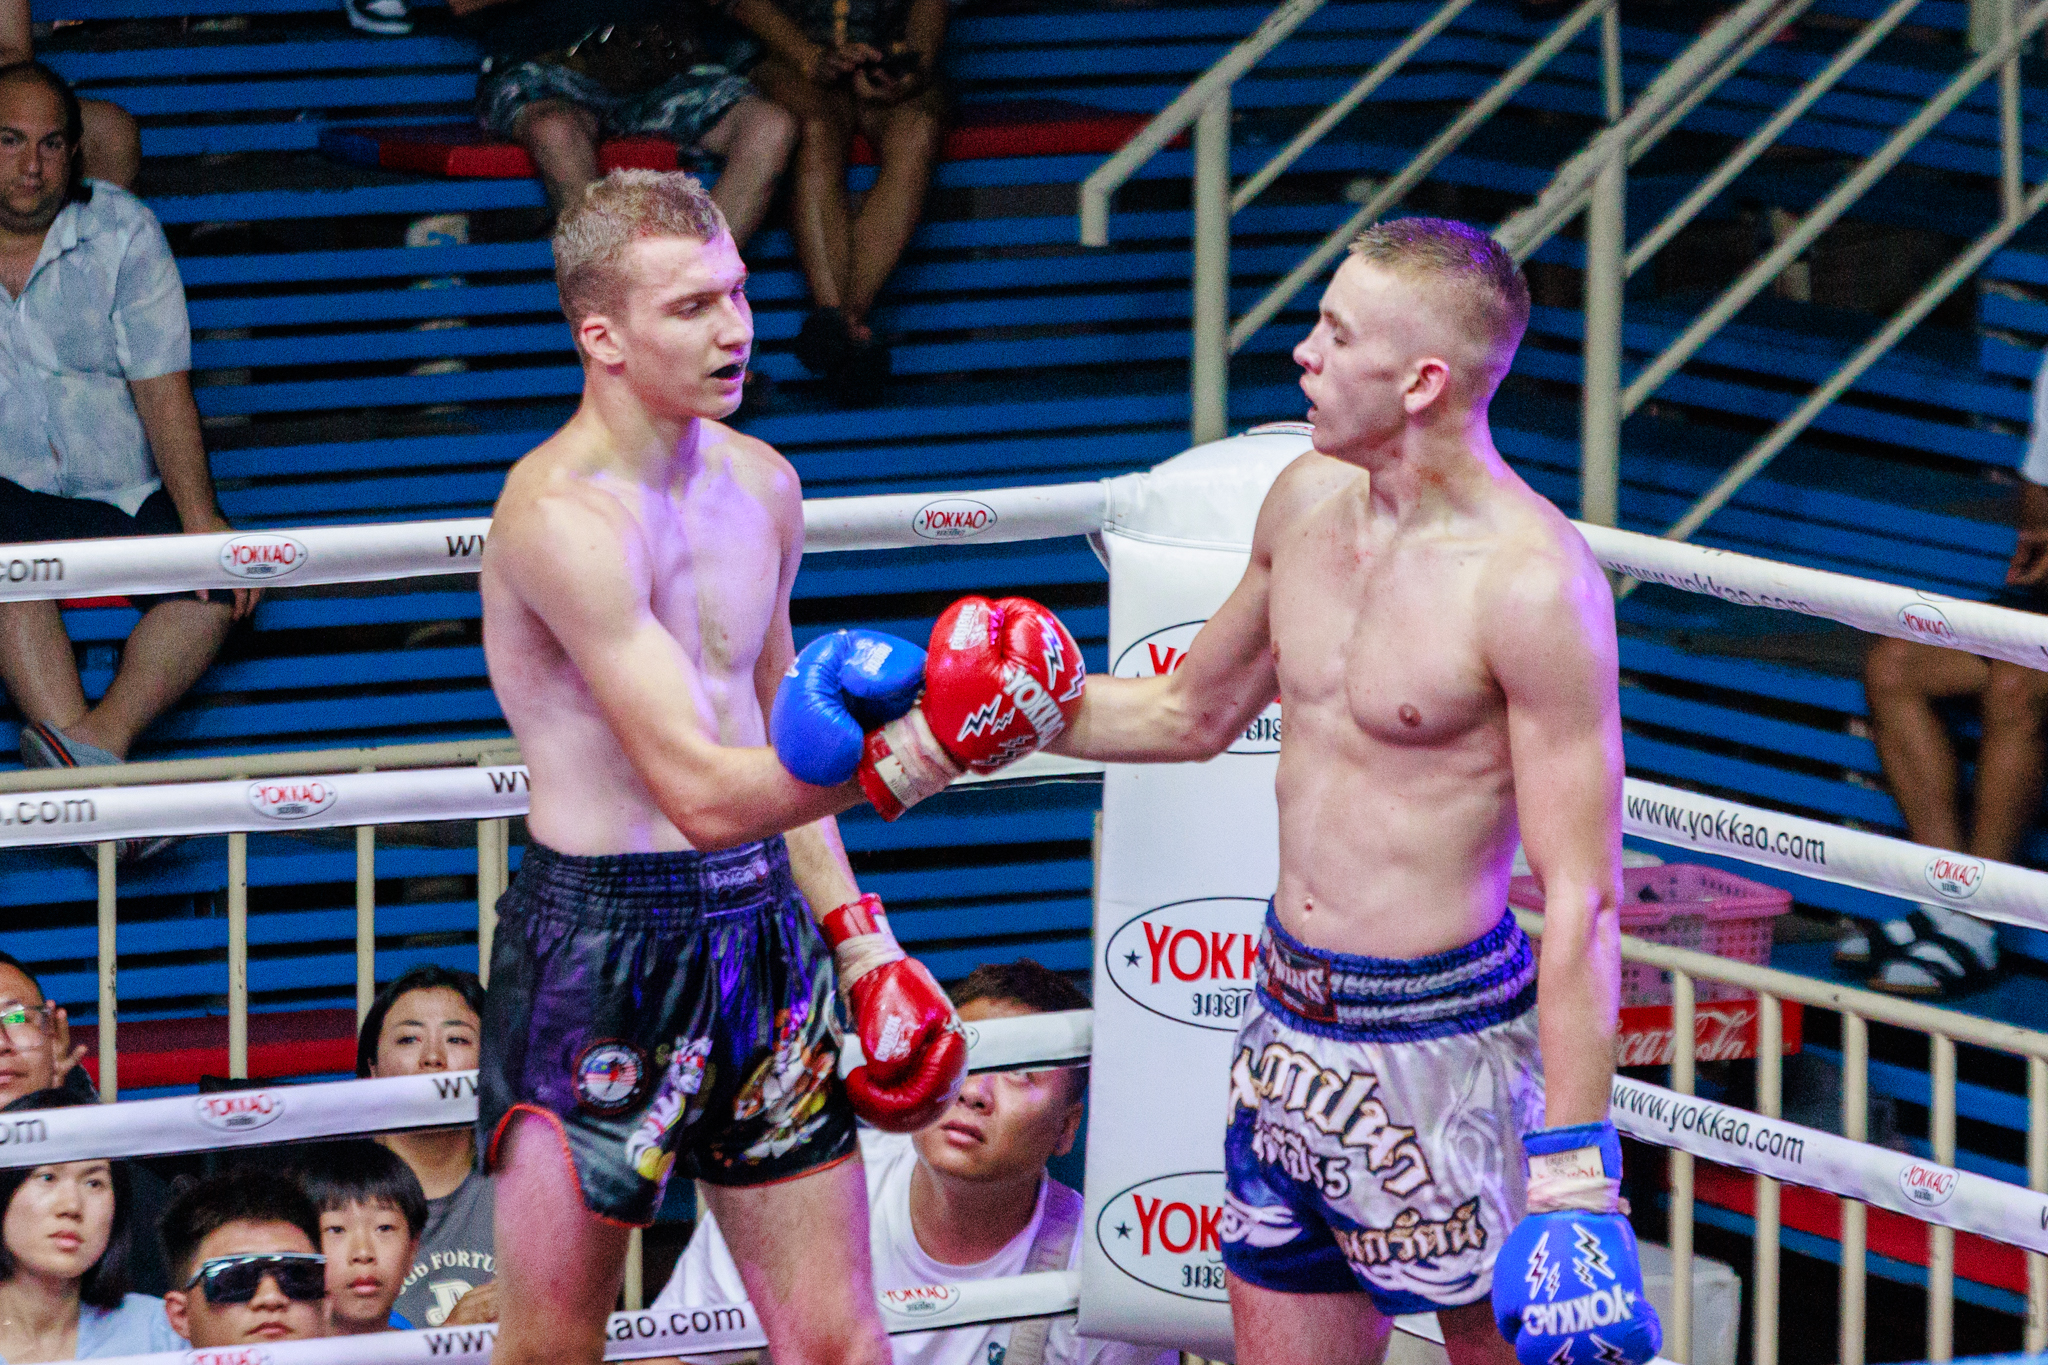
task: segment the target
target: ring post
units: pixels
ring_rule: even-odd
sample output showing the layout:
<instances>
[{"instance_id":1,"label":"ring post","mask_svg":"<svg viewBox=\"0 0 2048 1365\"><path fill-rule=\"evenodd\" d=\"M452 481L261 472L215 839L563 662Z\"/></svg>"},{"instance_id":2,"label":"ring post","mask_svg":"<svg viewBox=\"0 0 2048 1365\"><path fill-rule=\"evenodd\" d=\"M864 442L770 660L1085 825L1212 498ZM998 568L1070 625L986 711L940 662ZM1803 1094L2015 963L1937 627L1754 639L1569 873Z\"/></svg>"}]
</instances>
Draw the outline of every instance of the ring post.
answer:
<instances>
[{"instance_id":1,"label":"ring post","mask_svg":"<svg viewBox=\"0 0 2048 1365\"><path fill-rule=\"evenodd\" d=\"M1755 1291L1752 1358L1755 1365L1777 1365L1778 1327L1780 1288L1780 1188L1777 1181L1761 1174L1755 1177L1753 1280ZM1782 1014L1779 1000L1773 995L1758 994L1757 1092L1759 1113L1772 1119L1782 1116Z\"/></svg>"},{"instance_id":2,"label":"ring post","mask_svg":"<svg viewBox=\"0 0 2048 1365\"><path fill-rule=\"evenodd\" d=\"M367 1016L376 990L375 967L375 826L363 825L356 829L356 1005L359 1026Z\"/></svg>"},{"instance_id":3,"label":"ring post","mask_svg":"<svg viewBox=\"0 0 2048 1365\"><path fill-rule=\"evenodd\" d=\"M1689 1365L1691 1357L1693 1305L1694 1163L1691 1154L1672 1149L1669 1154L1670 1215L1669 1231L1672 1271L1671 1319L1665 1356L1678 1365ZM1697 1035L1695 979L1688 973L1676 970L1672 975L1672 1087L1677 1093L1690 1095L1695 1091Z\"/></svg>"},{"instance_id":4,"label":"ring post","mask_svg":"<svg viewBox=\"0 0 2048 1365\"><path fill-rule=\"evenodd\" d=\"M116 894L116 841L106 840L96 845L97 883L98 1022L97 1027L101 1100L108 1104L118 1097L118 1055L116 1044L117 899Z\"/></svg>"},{"instance_id":5,"label":"ring post","mask_svg":"<svg viewBox=\"0 0 2048 1365\"><path fill-rule=\"evenodd\" d=\"M229 1074L232 1079L248 1078L248 931L247 832L237 831L228 835L229 874L228 878L229 1054Z\"/></svg>"},{"instance_id":6,"label":"ring post","mask_svg":"<svg viewBox=\"0 0 2048 1365\"><path fill-rule=\"evenodd\" d=\"M1191 381L1191 441L1196 445L1220 439L1228 433L1228 376L1231 99L1229 86L1224 86L1211 98L1197 118L1195 130L1193 317Z\"/></svg>"},{"instance_id":7,"label":"ring post","mask_svg":"<svg viewBox=\"0 0 2048 1365\"><path fill-rule=\"evenodd\" d=\"M1857 1199L1844 1197L1841 1201L1840 1276L1838 1339L1840 1365L1864 1365L1866 1348L1867 1238L1867 1206ZM1844 1135L1854 1141L1866 1141L1868 1125L1868 1022L1863 1016L1845 1009L1841 1014L1843 1041L1842 1117ZM2030 1059L2030 1067L2041 1064L2035 1059Z\"/></svg>"},{"instance_id":8,"label":"ring post","mask_svg":"<svg viewBox=\"0 0 2048 1365\"><path fill-rule=\"evenodd\" d=\"M1929 1228L1928 1263L1927 1350L1929 1362L1944 1362L1953 1359L1955 1254L1953 1229L1937 1225ZM1944 1166L1956 1165L1956 1045L1953 1039L1936 1032L1930 1036L1930 1145L1934 1162Z\"/></svg>"}]
</instances>

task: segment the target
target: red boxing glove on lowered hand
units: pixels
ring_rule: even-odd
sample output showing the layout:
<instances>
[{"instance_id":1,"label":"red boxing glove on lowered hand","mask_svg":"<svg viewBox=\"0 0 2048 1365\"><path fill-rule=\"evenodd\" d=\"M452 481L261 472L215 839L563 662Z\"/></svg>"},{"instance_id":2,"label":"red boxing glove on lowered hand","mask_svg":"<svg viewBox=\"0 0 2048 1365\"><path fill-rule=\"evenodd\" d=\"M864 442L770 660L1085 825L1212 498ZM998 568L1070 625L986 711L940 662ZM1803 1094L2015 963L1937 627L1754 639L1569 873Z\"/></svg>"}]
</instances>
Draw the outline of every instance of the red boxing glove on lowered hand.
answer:
<instances>
[{"instance_id":1,"label":"red boxing glove on lowered hand","mask_svg":"<svg viewBox=\"0 0 2048 1365\"><path fill-rule=\"evenodd\" d=\"M835 958L841 994L846 1000L867 1060L845 1079L849 1098L858 1117L886 1132L912 1132L938 1121L957 1094L966 1075L967 1049L964 1033L950 1001L926 968L903 952L887 925L878 896L868 894L827 914L819 924Z\"/></svg>"},{"instance_id":2,"label":"red boxing glove on lowered hand","mask_svg":"<svg viewBox=\"0 0 2048 1365\"><path fill-rule=\"evenodd\" d=\"M1085 671L1077 644L1052 612L1028 598L959 599L941 615L932 633L925 669L925 691L917 708L868 735L859 777L863 790L885 819L894 820L905 809L946 786L965 769L989 774L1051 742L1063 731L1085 692Z\"/></svg>"}]
</instances>

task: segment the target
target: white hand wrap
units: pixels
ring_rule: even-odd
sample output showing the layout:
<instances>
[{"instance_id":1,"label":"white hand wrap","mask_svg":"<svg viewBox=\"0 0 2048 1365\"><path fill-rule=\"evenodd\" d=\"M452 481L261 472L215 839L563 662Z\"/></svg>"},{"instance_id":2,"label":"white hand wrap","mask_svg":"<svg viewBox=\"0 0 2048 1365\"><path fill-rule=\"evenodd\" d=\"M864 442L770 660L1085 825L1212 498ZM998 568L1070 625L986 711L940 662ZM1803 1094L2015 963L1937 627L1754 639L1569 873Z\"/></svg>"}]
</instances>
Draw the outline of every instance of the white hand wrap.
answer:
<instances>
[{"instance_id":1,"label":"white hand wrap","mask_svg":"<svg viewBox=\"0 0 2048 1365\"><path fill-rule=\"evenodd\" d=\"M948 754L935 737L920 705L882 726L879 733L886 751L874 754L871 768L902 810L943 790L965 771L965 766Z\"/></svg>"},{"instance_id":2,"label":"white hand wrap","mask_svg":"<svg viewBox=\"0 0 2048 1365\"><path fill-rule=\"evenodd\" d=\"M878 931L870 934L858 934L842 940L833 949L840 990L843 995L862 977L879 968L907 957L884 920L876 916Z\"/></svg>"},{"instance_id":3,"label":"white hand wrap","mask_svg":"<svg viewBox=\"0 0 2048 1365\"><path fill-rule=\"evenodd\" d=\"M1533 1214L1572 1210L1604 1214L1621 1212L1620 1181L1605 1177L1600 1148L1590 1146L1573 1151L1531 1156L1527 1196L1527 1212Z\"/></svg>"}]
</instances>

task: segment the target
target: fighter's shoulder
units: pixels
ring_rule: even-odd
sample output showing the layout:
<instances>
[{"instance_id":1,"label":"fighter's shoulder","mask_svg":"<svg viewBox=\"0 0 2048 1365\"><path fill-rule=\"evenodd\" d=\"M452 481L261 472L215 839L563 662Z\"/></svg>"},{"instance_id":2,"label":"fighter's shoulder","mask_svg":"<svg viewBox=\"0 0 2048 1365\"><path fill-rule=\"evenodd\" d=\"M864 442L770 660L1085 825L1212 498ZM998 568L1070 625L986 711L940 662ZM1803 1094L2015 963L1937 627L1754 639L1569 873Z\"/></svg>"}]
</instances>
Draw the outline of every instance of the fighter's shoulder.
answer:
<instances>
[{"instance_id":1,"label":"fighter's shoulder","mask_svg":"<svg viewBox=\"0 0 2048 1365\"><path fill-rule=\"evenodd\" d=\"M1269 488L1259 510L1257 538L1264 541L1298 523L1331 498L1370 476L1355 466L1312 450L1298 457L1282 469Z\"/></svg>"},{"instance_id":2,"label":"fighter's shoulder","mask_svg":"<svg viewBox=\"0 0 2048 1365\"><path fill-rule=\"evenodd\" d=\"M802 484L794 465L776 449L764 441L733 429L720 422L704 419L703 424L708 452L725 461L736 479L756 497L770 512L800 531L802 511Z\"/></svg>"},{"instance_id":3,"label":"fighter's shoulder","mask_svg":"<svg viewBox=\"0 0 2048 1365\"><path fill-rule=\"evenodd\" d=\"M1609 591L1599 564L1583 537L1565 515L1541 496L1531 493L1511 506L1487 561L1481 589L1494 620L1540 621L1545 609L1578 605L1591 597L1606 597Z\"/></svg>"},{"instance_id":4,"label":"fighter's shoulder","mask_svg":"<svg viewBox=\"0 0 2048 1365\"><path fill-rule=\"evenodd\" d=\"M639 529L630 510L616 494L594 480L575 476L575 453L559 434L513 465L494 511L486 555L496 565L533 560L550 564L615 547Z\"/></svg>"}]
</instances>

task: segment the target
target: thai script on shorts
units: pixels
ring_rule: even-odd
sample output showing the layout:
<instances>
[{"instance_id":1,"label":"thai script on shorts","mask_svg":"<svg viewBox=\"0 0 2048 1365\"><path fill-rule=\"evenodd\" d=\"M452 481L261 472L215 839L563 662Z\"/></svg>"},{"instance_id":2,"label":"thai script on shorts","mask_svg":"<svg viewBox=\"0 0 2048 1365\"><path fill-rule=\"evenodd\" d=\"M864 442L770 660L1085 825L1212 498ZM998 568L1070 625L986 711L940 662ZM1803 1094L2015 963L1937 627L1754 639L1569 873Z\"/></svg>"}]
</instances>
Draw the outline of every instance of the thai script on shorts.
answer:
<instances>
[{"instance_id":1,"label":"thai script on shorts","mask_svg":"<svg viewBox=\"0 0 2048 1365\"><path fill-rule=\"evenodd\" d=\"M1241 1047L1231 1069L1231 1114L1241 1107L1258 1111L1263 1102L1277 1102L1284 1112L1297 1114L1321 1132L1338 1137L1343 1146L1362 1150L1367 1169L1379 1176L1382 1189L1404 1197L1430 1183L1432 1177L1421 1147L1414 1141L1415 1129L1394 1125L1383 1103L1370 1097L1379 1085L1378 1077L1368 1072L1347 1074L1323 1068L1314 1056L1274 1041L1255 1057L1251 1047Z\"/></svg>"},{"instance_id":2,"label":"thai script on shorts","mask_svg":"<svg viewBox=\"0 0 2048 1365\"><path fill-rule=\"evenodd\" d=\"M1388 1228L1332 1229L1334 1237L1348 1261L1357 1266L1369 1267L1440 1260L1467 1252L1484 1251L1488 1234L1479 1218L1479 1201L1476 1197L1458 1206L1447 1219L1426 1221L1414 1207L1403 1208Z\"/></svg>"}]
</instances>

